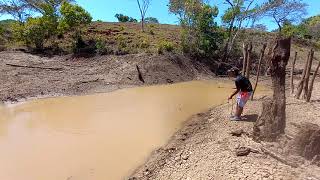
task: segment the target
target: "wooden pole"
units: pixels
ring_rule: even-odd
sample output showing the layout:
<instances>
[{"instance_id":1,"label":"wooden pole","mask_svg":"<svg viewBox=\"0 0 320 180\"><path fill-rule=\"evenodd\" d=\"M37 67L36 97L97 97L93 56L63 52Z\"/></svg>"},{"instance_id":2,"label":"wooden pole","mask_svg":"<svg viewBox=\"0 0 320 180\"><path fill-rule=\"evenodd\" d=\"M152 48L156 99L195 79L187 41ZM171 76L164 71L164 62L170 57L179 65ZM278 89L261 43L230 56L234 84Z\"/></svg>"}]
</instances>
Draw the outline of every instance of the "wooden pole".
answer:
<instances>
[{"instance_id":1,"label":"wooden pole","mask_svg":"<svg viewBox=\"0 0 320 180\"><path fill-rule=\"evenodd\" d=\"M307 90L309 90L308 93L307 98L307 102L310 102L312 94L314 82L318 73L320 66L320 60L319 62L315 72L314 73L312 79L310 83L309 89Z\"/></svg>"},{"instance_id":2,"label":"wooden pole","mask_svg":"<svg viewBox=\"0 0 320 180\"><path fill-rule=\"evenodd\" d=\"M295 52L295 56L292 64L291 74L291 78L290 82L291 86L291 94L294 94L294 76L295 66L297 58L297 52Z\"/></svg>"},{"instance_id":3,"label":"wooden pole","mask_svg":"<svg viewBox=\"0 0 320 180\"><path fill-rule=\"evenodd\" d=\"M261 50L260 58L259 61L257 74L256 81L253 92L251 99L252 101L254 98L254 94L255 94L259 79L261 67L262 60L263 60L266 47L266 44L264 44Z\"/></svg>"},{"instance_id":4,"label":"wooden pole","mask_svg":"<svg viewBox=\"0 0 320 180\"><path fill-rule=\"evenodd\" d=\"M252 43L251 41L247 50L247 55L246 70L246 76L249 80L250 78L250 71L251 63L251 59L252 47L253 49L252 44Z\"/></svg>"},{"instance_id":5,"label":"wooden pole","mask_svg":"<svg viewBox=\"0 0 320 180\"><path fill-rule=\"evenodd\" d=\"M247 50L248 46L244 43L243 44L243 62L242 75L245 76L246 76L246 71L247 57Z\"/></svg>"},{"instance_id":6,"label":"wooden pole","mask_svg":"<svg viewBox=\"0 0 320 180\"><path fill-rule=\"evenodd\" d=\"M305 64L305 67L304 67L301 79L298 84L297 89L297 91L295 97L298 99L300 99L301 94L303 89L303 85L305 80L305 77L309 61L310 57L310 51L308 54L308 58Z\"/></svg>"},{"instance_id":7,"label":"wooden pole","mask_svg":"<svg viewBox=\"0 0 320 180\"><path fill-rule=\"evenodd\" d=\"M312 49L311 48L309 61L308 63L308 67L306 72L306 76L303 87L304 94L303 97L305 99L307 99L309 85L310 75L311 70L313 61L314 54L314 50Z\"/></svg>"}]
</instances>

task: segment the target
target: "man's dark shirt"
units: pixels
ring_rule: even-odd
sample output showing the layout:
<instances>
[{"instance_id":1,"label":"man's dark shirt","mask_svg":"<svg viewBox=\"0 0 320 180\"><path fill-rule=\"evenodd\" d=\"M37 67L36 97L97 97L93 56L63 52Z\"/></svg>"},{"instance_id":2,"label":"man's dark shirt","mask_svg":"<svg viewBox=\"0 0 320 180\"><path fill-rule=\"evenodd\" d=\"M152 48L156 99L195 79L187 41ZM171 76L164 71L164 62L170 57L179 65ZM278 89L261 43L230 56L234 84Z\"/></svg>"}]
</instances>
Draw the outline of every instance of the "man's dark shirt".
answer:
<instances>
[{"instance_id":1,"label":"man's dark shirt","mask_svg":"<svg viewBox=\"0 0 320 180\"><path fill-rule=\"evenodd\" d=\"M251 92L253 91L252 86L248 78L245 77L241 75L238 75L235 81L236 88L241 91L244 92Z\"/></svg>"}]
</instances>

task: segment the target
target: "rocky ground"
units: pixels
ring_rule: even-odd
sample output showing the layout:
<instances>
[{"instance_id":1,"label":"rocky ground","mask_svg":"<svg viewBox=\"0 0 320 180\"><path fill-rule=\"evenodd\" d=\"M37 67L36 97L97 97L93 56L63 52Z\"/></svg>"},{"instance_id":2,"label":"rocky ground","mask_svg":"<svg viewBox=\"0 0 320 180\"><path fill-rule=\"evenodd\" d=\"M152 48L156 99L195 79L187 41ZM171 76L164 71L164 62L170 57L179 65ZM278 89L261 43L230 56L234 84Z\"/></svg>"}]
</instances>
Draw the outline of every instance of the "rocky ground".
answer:
<instances>
[{"instance_id":1,"label":"rocky ground","mask_svg":"<svg viewBox=\"0 0 320 180\"><path fill-rule=\"evenodd\" d=\"M212 109L205 113L199 114L192 117L182 129L173 136L170 142L164 147L157 150L153 154L145 164L136 170L130 179L161 179L165 180L170 179L257 179L303 179L313 180L320 179L320 168L303 159L299 159L297 168L294 164L279 161L266 152L265 154L265 149L277 152L275 149L280 148L279 143L260 143L254 142L250 136L252 131L253 125L261 112L263 97L259 97L254 101L249 101L245 115L245 119L239 122L232 122L227 118L230 116L231 104L226 104ZM313 100L310 104L301 100L297 100L292 97L288 97L287 104L287 132L288 136L293 136L295 132L295 125L304 122L310 122L320 125L320 115L319 111L320 105L320 83L317 83ZM246 156L237 157L236 152L240 147L249 147L253 152ZM239 137L233 136L229 133L240 129L247 133Z\"/></svg>"}]
</instances>

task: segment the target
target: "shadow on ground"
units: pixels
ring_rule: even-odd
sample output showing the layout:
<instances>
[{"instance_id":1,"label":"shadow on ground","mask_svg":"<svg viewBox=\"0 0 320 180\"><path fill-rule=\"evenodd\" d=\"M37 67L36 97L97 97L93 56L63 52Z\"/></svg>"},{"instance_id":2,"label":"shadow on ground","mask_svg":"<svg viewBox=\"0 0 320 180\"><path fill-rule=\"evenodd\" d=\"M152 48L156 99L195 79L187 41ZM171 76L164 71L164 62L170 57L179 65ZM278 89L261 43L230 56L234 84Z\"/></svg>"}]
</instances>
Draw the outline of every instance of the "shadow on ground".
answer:
<instances>
[{"instance_id":1,"label":"shadow on ground","mask_svg":"<svg viewBox=\"0 0 320 180\"><path fill-rule=\"evenodd\" d=\"M241 121L248 122L256 122L259 116L257 114L254 114L250 115L244 115L241 120Z\"/></svg>"}]
</instances>

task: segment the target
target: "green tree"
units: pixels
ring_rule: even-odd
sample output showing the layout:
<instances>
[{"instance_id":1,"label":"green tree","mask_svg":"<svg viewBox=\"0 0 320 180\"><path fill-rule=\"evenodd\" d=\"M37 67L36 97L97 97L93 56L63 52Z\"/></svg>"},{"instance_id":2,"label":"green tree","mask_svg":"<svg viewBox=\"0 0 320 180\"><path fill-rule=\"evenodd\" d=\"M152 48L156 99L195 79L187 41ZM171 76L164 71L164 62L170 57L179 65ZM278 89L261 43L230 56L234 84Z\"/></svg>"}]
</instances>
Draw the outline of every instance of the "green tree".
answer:
<instances>
[{"instance_id":1,"label":"green tree","mask_svg":"<svg viewBox=\"0 0 320 180\"><path fill-rule=\"evenodd\" d=\"M91 23L92 19L91 15L84 9L81 6L67 2L66 1L62 3L60 10L61 16L59 24L59 29L63 31L75 31L80 32L82 27L86 26Z\"/></svg>"},{"instance_id":2,"label":"green tree","mask_svg":"<svg viewBox=\"0 0 320 180\"><path fill-rule=\"evenodd\" d=\"M118 22L138 22L137 19L131 17L121 14L116 14L115 16L118 20Z\"/></svg>"},{"instance_id":3,"label":"green tree","mask_svg":"<svg viewBox=\"0 0 320 180\"><path fill-rule=\"evenodd\" d=\"M122 14L116 14L115 16L118 20L120 22L128 22L129 20L129 16L126 16Z\"/></svg>"},{"instance_id":4,"label":"green tree","mask_svg":"<svg viewBox=\"0 0 320 180\"><path fill-rule=\"evenodd\" d=\"M149 17L145 18L145 23L151 23L158 24L159 22L157 18L152 17Z\"/></svg>"},{"instance_id":5,"label":"green tree","mask_svg":"<svg viewBox=\"0 0 320 180\"><path fill-rule=\"evenodd\" d=\"M214 56L216 52L219 48L223 41L223 35L219 29L216 22L214 20L218 14L218 8L205 3L201 0L183 0L185 1L169 0L169 7L170 11L178 16L180 20L180 23L183 29L181 34L182 38L182 45L184 52L189 53L192 55L199 57L210 57Z\"/></svg>"},{"instance_id":6,"label":"green tree","mask_svg":"<svg viewBox=\"0 0 320 180\"><path fill-rule=\"evenodd\" d=\"M134 18L130 17L129 18L129 22L136 22L134 23L138 22L138 20Z\"/></svg>"}]
</instances>

